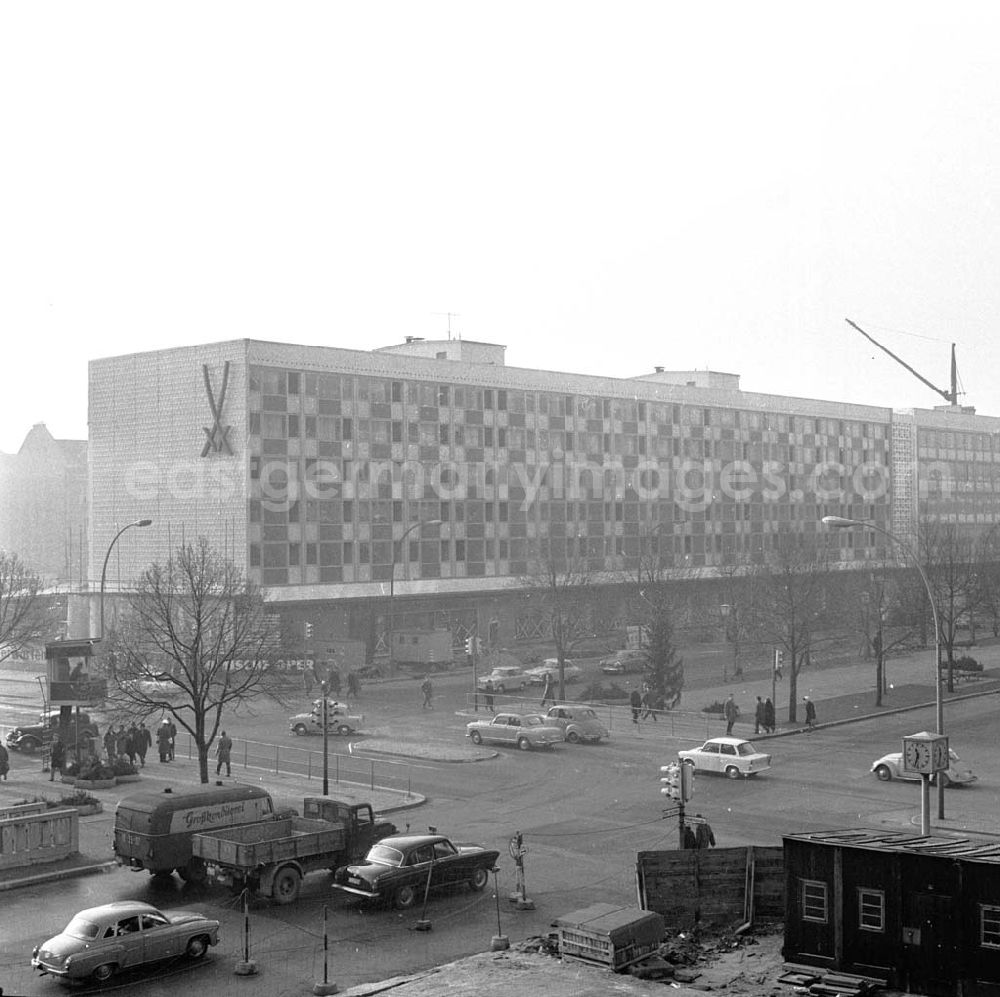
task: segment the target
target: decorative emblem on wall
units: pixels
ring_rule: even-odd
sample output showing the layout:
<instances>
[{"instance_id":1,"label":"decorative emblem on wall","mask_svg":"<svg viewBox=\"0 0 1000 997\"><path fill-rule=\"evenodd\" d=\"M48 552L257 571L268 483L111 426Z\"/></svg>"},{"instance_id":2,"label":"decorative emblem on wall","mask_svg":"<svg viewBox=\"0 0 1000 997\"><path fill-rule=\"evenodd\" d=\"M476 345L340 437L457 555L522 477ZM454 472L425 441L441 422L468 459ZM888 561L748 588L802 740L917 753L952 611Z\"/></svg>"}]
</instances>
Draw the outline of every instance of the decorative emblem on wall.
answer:
<instances>
[{"instance_id":1,"label":"decorative emblem on wall","mask_svg":"<svg viewBox=\"0 0 1000 997\"><path fill-rule=\"evenodd\" d=\"M207 364L203 365L203 375L210 408L214 421L212 427L203 427L206 439L200 455L205 458L210 452L220 453L224 451L230 455L234 453L229 438L229 434L232 429L231 425L222 426L222 415L227 388L230 365L230 361L225 361L222 382L217 401L214 393Z\"/></svg>"}]
</instances>

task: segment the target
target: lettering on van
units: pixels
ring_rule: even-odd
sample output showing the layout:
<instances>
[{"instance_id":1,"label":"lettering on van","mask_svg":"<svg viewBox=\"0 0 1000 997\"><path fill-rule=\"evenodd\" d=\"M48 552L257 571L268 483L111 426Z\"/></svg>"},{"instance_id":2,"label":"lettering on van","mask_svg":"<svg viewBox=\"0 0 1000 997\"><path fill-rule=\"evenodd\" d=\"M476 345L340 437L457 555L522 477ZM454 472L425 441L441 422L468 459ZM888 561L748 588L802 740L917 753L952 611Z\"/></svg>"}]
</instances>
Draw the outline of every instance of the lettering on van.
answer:
<instances>
[{"instance_id":1,"label":"lettering on van","mask_svg":"<svg viewBox=\"0 0 1000 997\"><path fill-rule=\"evenodd\" d=\"M248 800L223 803L186 809L178 811L172 815L169 833L184 832L194 832L252 822L263 819L270 814L269 799L265 797Z\"/></svg>"}]
</instances>

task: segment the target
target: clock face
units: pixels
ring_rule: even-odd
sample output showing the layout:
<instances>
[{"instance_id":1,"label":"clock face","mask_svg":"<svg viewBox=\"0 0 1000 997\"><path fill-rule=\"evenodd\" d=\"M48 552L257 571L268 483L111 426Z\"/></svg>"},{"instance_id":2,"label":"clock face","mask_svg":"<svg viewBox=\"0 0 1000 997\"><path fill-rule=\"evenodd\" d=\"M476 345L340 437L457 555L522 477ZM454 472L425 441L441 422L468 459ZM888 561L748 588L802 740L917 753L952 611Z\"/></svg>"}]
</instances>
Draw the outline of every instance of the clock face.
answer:
<instances>
[{"instance_id":1,"label":"clock face","mask_svg":"<svg viewBox=\"0 0 1000 997\"><path fill-rule=\"evenodd\" d=\"M930 744L926 741L904 740L904 768L913 771L928 773L933 770L931 764L932 760Z\"/></svg>"},{"instance_id":2,"label":"clock face","mask_svg":"<svg viewBox=\"0 0 1000 997\"><path fill-rule=\"evenodd\" d=\"M947 738L940 738L934 742L933 749L933 771L940 771L946 770L949 766L950 761L949 754L949 746Z\"/></svg>"}]
</instances>

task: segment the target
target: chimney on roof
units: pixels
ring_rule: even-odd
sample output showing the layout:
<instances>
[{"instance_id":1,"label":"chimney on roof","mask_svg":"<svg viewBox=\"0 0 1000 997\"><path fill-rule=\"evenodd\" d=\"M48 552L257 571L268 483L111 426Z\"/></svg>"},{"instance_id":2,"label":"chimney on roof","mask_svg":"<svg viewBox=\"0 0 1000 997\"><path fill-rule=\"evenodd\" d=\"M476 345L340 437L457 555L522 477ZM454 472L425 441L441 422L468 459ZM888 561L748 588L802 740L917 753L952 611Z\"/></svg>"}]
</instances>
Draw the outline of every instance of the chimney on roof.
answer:
<instances>
[{"instance_id":1,"label":"chimney on roof","mask_svg":"<svg viewBox=\"0 0 1000 997\"><path fill-rule=\"evenodd\" d=\"M664 367L660 365L658 365L654 367L654 372L657 373L663 373L664 371Z\"/></svg>"}]
</instances>

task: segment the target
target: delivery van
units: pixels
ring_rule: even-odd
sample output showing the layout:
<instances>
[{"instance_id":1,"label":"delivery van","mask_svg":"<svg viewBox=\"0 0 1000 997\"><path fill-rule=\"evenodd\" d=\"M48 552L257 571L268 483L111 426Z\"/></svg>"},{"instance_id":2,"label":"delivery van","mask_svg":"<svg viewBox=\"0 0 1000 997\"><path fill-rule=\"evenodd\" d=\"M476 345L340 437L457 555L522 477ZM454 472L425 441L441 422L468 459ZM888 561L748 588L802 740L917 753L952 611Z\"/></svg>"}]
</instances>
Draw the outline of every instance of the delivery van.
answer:
<instances>
[{"instance_id":1,"label":"delivery van","mask_svg":"<svg viewBox=\"0 0 1000 997\"><path fill-rule=\"evenodd\" d=\"M135 871L145 869L153 875L168 875L175 871L184 879L200 882L206 877L203 862L192 856L191 839L196 833L294 815L294 810L277 811L269 793L259 785L206 785L174 793L169 787L161 792L141 792L122 799L116 808L113 846L116 862Z\"/></svg>"}]
</instances>

